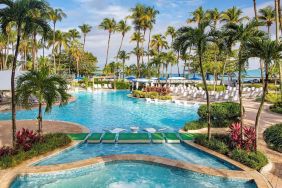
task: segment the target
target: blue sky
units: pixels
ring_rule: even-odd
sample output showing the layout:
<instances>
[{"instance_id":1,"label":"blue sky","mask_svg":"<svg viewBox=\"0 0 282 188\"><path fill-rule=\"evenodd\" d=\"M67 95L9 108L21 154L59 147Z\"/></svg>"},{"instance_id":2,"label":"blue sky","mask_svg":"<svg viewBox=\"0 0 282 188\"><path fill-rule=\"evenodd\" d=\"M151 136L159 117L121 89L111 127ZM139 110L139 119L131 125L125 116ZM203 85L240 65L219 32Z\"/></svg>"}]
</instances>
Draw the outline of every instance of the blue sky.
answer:
<instances>
[{"instance_id":1,"label":"blue sky","mask_svg":"<svg viewBox=\"0 0 282 188\"><path fill-rule=\"evenodd\" d=\"M52 7L61 8L69 16L58 24L58 28L64 30L75 28L84 23L92 25L93 29L87 39L86 49L98 57L99 65L102 66L105 61L105 55L107 36L107 32L99 30L97 27L104 17L114 18L118 21L126 16L130 14L130 8L134 7L138 3L154 6L160 13L157 18L157 22L154 29L153 33L163 33L169 25L175 26L176 28L185 24L185 21L197 7L202 6L206 9L217 8L221 10L224 10L233 6L237 6L243 10L245 15L252 16L254 15L253 10L253 0L48 0ZM113 58L117 52L120 41L120 34L115 34L112 39L110 51L110 57ZM257 0L258 9L273 4L274 0ZM129 42L130 32L126 37L124 45L125 50L129 51L133 48L134 44ZM251 68L255 68L257 64L254 60L251 64ZM129 63L134 63L135 58L132 57Z\"/></svg>"}]
</instances>

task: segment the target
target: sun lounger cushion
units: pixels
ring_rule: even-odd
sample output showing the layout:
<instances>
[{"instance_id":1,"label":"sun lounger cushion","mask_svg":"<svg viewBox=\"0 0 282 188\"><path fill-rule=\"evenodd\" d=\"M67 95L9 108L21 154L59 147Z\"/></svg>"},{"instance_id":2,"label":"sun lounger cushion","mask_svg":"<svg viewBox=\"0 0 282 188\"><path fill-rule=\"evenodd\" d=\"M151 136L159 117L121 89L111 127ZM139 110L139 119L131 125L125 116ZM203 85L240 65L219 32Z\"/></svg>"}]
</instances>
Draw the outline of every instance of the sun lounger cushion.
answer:
<instances>
[{"instance_id":1,"label":"sun lounger cushion","mask_svg":"<svg viewBox=\"0 0 282 188\"><path fill-rule=\"evenodd\" d=\"M167 143L180 143L180 139L178 138L176 133L164 133L165 137L166 137Z\"/></svg>"},{"instance_id":2,"label":"sun lounger cushion","mask_svg":"<svg viewBox=\"0 0 282 188\"><path fill-rule=\"evenodd\" d=\"M79 133L77 134L67 134L68 137L72 140L84 140L88 134L89 133Z\"/></svg>"},{"instance_id":3,"label":"sun lounger cushion","mask_svg":"<svg viewBox=\"0 0 282 188\"><path fill-rule=\"evenodd\" d=\"M103 133L92 133L88 138L87 140L91 142L91 141L95 141L99 142L101 138L102 134Z\"/></svg>"},{"instance_id":4,"label":"sun lounger cushion","mask_svg":"<svg viewBox=\"0 0 282 188\"><path fill-rule=\"evenodd\" d=\"M118 138L118 142L121 143L149 143L150 141L149 137L147 133L120 133Z\"/></svg>"},{"instance_id":5,"label":"sun lounger cushion","mask_svg":"<svg viewBox=\"0 0 282 188\"><path fill-rule=\"evenodd\" d=\"M105 133L102 139L102 141L115 141L116 135L115 133Z\"/></svg>"},{"instance_id":6,"label":"sun lounger cushion","mask_svg":"<svg viewBox=\"0 0 282 188\"><path fill-rule=\"evenodd\" d=\"M163 137L162 133L152 133L151 136L152 142L155 143L164 143L165 141L164 137Z\"/></svg>"},{"instance_id":7,"label":"sun lounger cushion","mask_svg":"<svg viewBox=\"0 0 282 188\"><path fill-rule=\"evenodd\" d=\"M183 140L193 140L195 137L195 135L190 133L179 133L180 138Z\"/></svg>"}]
</instances>

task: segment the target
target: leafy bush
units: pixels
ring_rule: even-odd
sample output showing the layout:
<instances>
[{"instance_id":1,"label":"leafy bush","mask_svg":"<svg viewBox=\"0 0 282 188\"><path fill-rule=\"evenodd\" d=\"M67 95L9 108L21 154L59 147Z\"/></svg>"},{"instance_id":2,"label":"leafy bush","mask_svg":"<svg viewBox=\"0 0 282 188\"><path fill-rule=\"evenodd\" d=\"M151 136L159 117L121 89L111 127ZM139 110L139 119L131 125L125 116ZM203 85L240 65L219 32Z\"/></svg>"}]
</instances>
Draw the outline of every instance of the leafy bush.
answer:
<instances>
[{"instance_id":1,"label":"leafy bush","mask_svg":"<svg viewBox=\"0 0 282 188\"><path fill-rule=\"evenodd\" d=\"M34 144L33 144L30 150L26 151L20 148L15 152L14 152L10 155L6 155L0 156L0 169L3 169L15 166L28 159L30 159L33 157L41 155L51 151L60 147L62 147L68 145L71 141L67 135L59 133L55 133L57 134L48 134L42 137L44 138Z\"/></svg>"},{"instance_id":2,"label":"leafy bush","mask_svg":"<svg viewBox=\"0 0 282 188\"><path fill-rule=\"evenodd\" d=\"M22 128L22 130L17 132L16 135L16 148L19 149L24 149L22 150L27 151L31 149L32 145L41 140L41 136L32 130L30 130Z\"/></svg>"},{"instance_id":3,"label":"leafy bush","mask_svg":"<svg viewBox=\"0 0 282 188\"><path fill-rule=\"evenodd\" d=\"M282 122L281 124L277 124L272 126L268 128L264 131L264 138L269 147L277 151L282 153Z\"/></svg>"},{"instance_id":4,"label":"leafy bush","mask_svg":"<svg viewBox=\"0 0 282 188\"><path fill-rule=\"evenodd\" d=\"M243 145L244 149L248 151L253 151L255 150L255 146L256 136L255 128L251 127L243 127L243 136L244 134Z\"/></svg>"},{"instance_id":5,"label":"leafy bush","mask_svg":"<svg viewBox=\"0 0 282 188\"><path fill-rule=\"evenodd\" d=\"M134 96L132 97L143 98L159 99L162 100L170 100L173 98L169 95L165 95L167 96L158 95L160 94L157 92L145 92L137 90L134 90L132 94Z\"/></svg>"},{"instance_id":6,"label":"leafy bush","mask_svg":"<svg viewBox=\"0 0 282 188\"><path fill-rule=\"evenodd\" d=\"M270 106L270 111L277 113L282 114L282 102L276 102L274 105Z\"/></svg>"},{"instance_id":7,"label":"leafy bush","mask_svg":"<svg viewBox=\"0 0 282 188\"><path fill-rule=\"evenodd\" d=\"M195 143L197 143L198 144L206 147L213 150L225 155L228 154L229 150L228 146L223 142L214 138L213 136L210 141L209 141L205 135L202 136L199 136L195 138Z\"/></svg>"},{"instance_id":8,"label":"leafy bush","mask_svg":"<svg viewBox=\"0 0 282 188\"><path fill-rule=\"evenodd\" d=\"M154 87L148 86L144 89L144 92L156 92L161 96L167 96L170 92L169 88L165 87L158 87L152 86Z\"/></svg>"},{"instance_id":9,"label":"leafy bush","mask_svg":"<svg viewBox=\"0 0 282 188\"><path fill-rule=\"evenodd\" d=\"M211 119L213 127L227 127L231 124L238 121L238 119L240 116L240 106L238 103L230 102L223 102L221 103L212 103L211 106ZM206 120L207 118L207 105L201 105L198 110L198 114L202 120Z\"/></svg>"},{"instance_id":10,"label":"leafy bush","mask_svg":"<svg viewBox=\"0 0 282 188\"><path fill-rule=\"evenodd\" d=\"M186 131L190 130L194 130L201 129L207 127L207 122L200 120L196 121L194 121L186 123L183 129Z\"/></svg>"},{"instance_id":11,"label":"leafy bush","mask_svg":"<svg viewBox=\"0 0 282 188\"><path fill-rule=\"evenodd\" d=\"M130 87L130 83L128 82L121 81L117 81L116 84L116 89L129 89Z\"/></svg>"},{"instance_id":12,"label":"leafy bush","mask_svg":"<svg viewBox=\"0 0 282 188\"><path fill-rule=\"evenodd\" d=\"M275 104L274 103L282 102L281 99L281 94L271 93L270 93L266 94L266 96L265 101L271 103ZM261 101L261 97L260 97L255 100L257 101Z\"/></svg>"},{"instance_id":13,"label":"leafy bush","mask_svg":"<svg viewBox=\"0 0 282 188\"><path fill-rule=\"evenodd\" d=\"M231 153L231 158L251 168L258 170L258 171L268 163L268 160L264 154L260 152L247 152L246 150L238 149L234 149Z\"/></svg>"},{"instance_id":14,"label":"leafy bush","mask_svg":"<svg viewBox=\"0 0 282 188\"><path fill-rule=\"evenodd\" d=\"M280 89L280 86L278 85L272 84L268 84L268 90L272 90L275 91ZM263 87L263 85L258 83L254 83L256 84L245 84L244 87L249 87L252 88L250 87L259 88Z\"/></svg>"},{"instance_id":15,"label":"leafy bush","mask_svg":"<svg viewBox=\"0 0 282 188\"><path fill-rule=\"evenodd\" d=\"M223 85L215 85L217 86L211 85L207 85L208 91L215 91L213 90L220 92L221 91L225 91L226 89L227 88ZM197 84L196 87L197 87L200 88L198 87L204 88L204 84Z\"/></svg>"},{"instance_id":16,"label":"leafy bush","mask_svg":"<svg viewBox=\"0 0 282 188\"><path fill-rule=\"evenodd\" d=\"M10 156L15 154L16 152L16 150L11 147L6 146L2 146L4 147L0 148L0 157L6 156Z\"/></svg>"},{"instance_id":17,"label":"leafy bush","mask_svg":"<svg viewBox=\"0 0 282 188\"><path fill-rule=\"evenodd\" d=\"M231 139L230 146L233 148L240 148L242 147L241 138L241 127L240 123L232 123L234 124L230 125L230 134L229 132L230 138Z\"/></svg>"}]
</instances>

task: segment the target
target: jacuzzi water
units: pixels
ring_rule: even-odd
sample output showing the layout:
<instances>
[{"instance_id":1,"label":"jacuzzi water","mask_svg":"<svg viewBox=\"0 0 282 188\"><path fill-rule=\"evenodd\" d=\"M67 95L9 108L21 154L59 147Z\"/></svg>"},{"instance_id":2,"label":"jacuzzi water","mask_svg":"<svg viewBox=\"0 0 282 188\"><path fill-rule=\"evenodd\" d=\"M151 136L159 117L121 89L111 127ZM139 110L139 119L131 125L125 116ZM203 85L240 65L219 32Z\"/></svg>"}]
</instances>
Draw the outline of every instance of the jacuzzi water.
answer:
<instances>
[{"instance_id":1,"label":"jacuzzi water","mask_svg":"<svg viewBox=\"0 0 282 188\"><path fill-rule=\"evenodd\" d=\"M104 188L184 188L188 187L195 188L235 188L255 188L256 184L252 181L237 180L233 180L213 176L209 176L181 169L147 163L128 161L121 162L114 162L94 165L78 169L60 172L44 174L39 174L20 176L12 183L11 188L33 188L37 187L52 188L87 188L91 187Z\"/></svg>"},{"instance_id":2,"label":"jacuzzi water","mask_svg":"<svg viewBox=\"0 0 282 188\"><path fill-rule=\"evenodd\" d=\"M98 91L93 93L81 92L74 94L77 99L76 101L63 107L59 107L57 106L53 107L52 112L44 115L43 119L48 120L56 120L74 122L86 126L92 131L101 132L105 129L122 128L126 129L130 132L130 127L137 126L141 129L150 127L157 128L168 128L168 131L175 131L182 127L186 122L198 119L197 111L198 107L193 105L189 106L183 106L171 103L165 104L155 104L147 103L143 100L130 98L126 95L130 93L127 91L108 92ZM36 119L38 113L37 109L26 111L28 110L23 110L17 111L17 120L30 119ZM7 112L3 113L0 113L0 120L10 120L11 116L11 112Z\"/></svg>"},{"instance_id":3,"label":"jacuzzi water","mask_svg":"<svg viewBox=\"0 0 282 188\"><path fill-rule=\"evenodd\" d=\"M41 166L58 164L74 162L99 156L115 155L124 154L137 154L150 155L162 157L177 160L209 167L217 168L234 170L238 170L238 168L231 164L210 155L202 151L187 145L188 144L82 144L73 148L60 153L59 154L43 160L35 164L37 166Z\"/></svg>"}]
</instances>

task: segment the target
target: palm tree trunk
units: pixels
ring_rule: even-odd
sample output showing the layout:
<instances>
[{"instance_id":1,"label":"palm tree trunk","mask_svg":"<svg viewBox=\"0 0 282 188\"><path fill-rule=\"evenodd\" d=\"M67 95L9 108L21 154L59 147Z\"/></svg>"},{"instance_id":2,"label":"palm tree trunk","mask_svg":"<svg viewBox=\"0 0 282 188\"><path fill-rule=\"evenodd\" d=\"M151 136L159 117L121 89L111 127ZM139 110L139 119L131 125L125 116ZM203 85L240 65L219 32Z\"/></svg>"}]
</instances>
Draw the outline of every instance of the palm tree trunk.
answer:
<instances>
[{"instance_id":1,"label":"palm tree trunk","mask_svg":"<svg viewBox=\"0 0 282 188\"><path fill-rule=\"evenodd\" d=\"M36 49L35 50L36 46L36 34L34 31L33 36L33 40L32 55L32 70L35 70L36 56L35 58L36 54L35 56L36 51L35 53Z\"/></svg>"},{"instance_id":2,"label":"palm tree trunk","mask_svg":"<svg viewBox=\"0 0 282 188\"><path fill-rule=\"evenodd\" d=\"M142 64L144 64L144 41L143 39L141 46L142 44L142 52L141 56ZM145 29L143 34L144 36L145 39L146 31Z\"/></svg>"},{"instance_id":3,"label":"palm tree trunk","mask_svg":"<svg viewBox=\"0 0 282 188\"><path fill-rule=\"evenodd\" d=\"M208 138L210 141L211 137L211 124L210 109L210 103L209 94L207 86L206 79L204 73L202 61L202 54L199 54L199 59L200 67L201 71L202 79L204 86L206 94L207 109L207 113L208 117L207 115L208 131Z\"/></svg>"},{"instance_id":4,"label":"palm tree trunk","mask_svg":"<svg viewBox=\"0 0 282 188\"><path fill-rule=\"evenodd\" d=\"M12 102L12 130L13 146L17 145L16 144L16 104L15 87L15 73L17 60L19 48L21 37L21 25L18 25L17 28L17 40L15 54L13 60L12 69L11 80L11 84Z\"/></svg>"},{"instance_id":5,"label":"palm tree trunk","mask_svg":"<svg viewBox=\"0 0 282 188\"><path fill-rule=\"evenodd\" d=\"M279 19L280 21L279 16L279 10L278 6L279 6L278 0L275 0L275 15L276 29L276 41L279 41L280 33L280 24Z\"/></svg>"},{"instance_id":6,"label":"palm tree trunk","mask_svg":"<svg viewBox=\"0 0 282 188\"><path fill-rule=\"evenodd\" d=\"M148 62L146 63L149 63L150 59L150 51L149 53L150 49L151 35L152 29L149 29L149 37L147 51L148 51L147 54L148 52L147 57Z\"/></svg>"},{"instance_id":7,"label":"palm tree trunk","mask_svg":"<svg viewBox=\"0 0 282 188\"><path fill-rule=\"evenodd\" d=\"M269 24L267 27L268 35L269 39L271 39L270 28Z\"/></svg>"},{"instance_id":8,"label":"palm tree trunk","mask_svg":"<svg viewBox=\"0 0 282 188\"><path fill-rule=\"evenodd\" d=\"M59 63L58 68L59 73L60 72L61 58L62 46L60 44L59 51L59 60L58 65Z\"/></svg>"},{"instance_id":9,"label":"palm tree trunk","mask_svg":"<svg viewBox=\"0 0 282 188\"><path fill-rule=\"evenodd\" d=\"M84 32L83 45L83 52L85 49L86 38L86 34Z\"/></svg>"},{"instance_id":10,"label":"palm tree trunk","mask_svg":"<svg viewBox=\"0 0 282 188\"><path fill-rule=\"evenodd\" d=\"M107 51L106 58L106 62L104 67L106 67L108 63L109 50L110 46L111 32L109 32L108 41Z\"/></svg>"},{"instance_id":11,"label":"palm tree trunk","mask_svg":"<svg viewBox=\"0 0 282 188\"><path fill-rule=\"evenodd\" d=\"M40 100L39 104L38 113L38 132L40 136L42 132L42 103Z\"/></svg>"},{"instance_id":12,"label":"palm tree trunk","mask_svg":"<svg viewBox=\"0 0 282 188\"><path fill-rule=\"evenodd\" d=\"M258 19L257 12L256 0L253 0L253 4L255 17L256 21Z\"/></svg>"},{"instance_id":13,"label":"palm tree trunk","mask_svg":"<svg viewBox=\"0 0 282 188\"><path fill-rule=\"evenodd\" d=\"M243 102L242 93L242 83L241 81L242 77L241 79L242 69L242 63L243 62L239 61L239 65L238 78L239 91L239 95L240 111L240 122L241 126L240 129L241 141L242 144L243 140L243 132L244 120L243 122L244 116Z\"/></svg>"},{"instance_id":14,"label":"palm tree trunk","mask_svg":"<svg viewBox=\"0 0 282 188\"><path fill-rule=\"evenodd\" d=\"M260 105L256 116L255 125L256 138L255 139L255 151L257 151L258 140L259 134L258 136L259 130L258 132L259 125L259 121L260 117L263 107L265 100L266 95L268 86L268 76L269 78L268 71L268 63L270 62L265 62L265 80L264 84L263 93Z\"/></svg>"},{"instance_id":15,"label":"palm tree trunk","mask_svg":"<svg viewBox=\"0 0 282 188\"><path fill-rule=\"evenodd\" d=\"M180 52L178 50L177 54L178 52L177 57L177 63L178 71L178 75L180 78L180 73L179 62L180 56Z\"/></svg>"},{"instance_id":16,"label":"palm tree trunk","mask_svg":"<svg viewBox=\"0 0 282 188\"><path fill-rule=\"evenodd\" d=\"M80 61L76 60L76 64L77 72L77 77L79 77L79 62Z\"/></svg>"},{"instance_id":17,"label":"palm tree trunk","mask_svg":"<svg viewBox=\"0 0 282 188\"><path fill-rule=\"evenodd\" d=\"M53 48L52 46L53 59L54 71L56 74L56 58L54 50L55 48L55 36L56 28L56 24L54 21L53 26Z\"/></svg>"},{"instance_id":18,"label":"palm tree trunk","mask_svg":"<svg viewBox=\"0 0 282 188\"><path fill-rule=\"evenodd\" d=\"M123 59L123 81L125 81L125 71L124 73L125 67L125 59Z\"/></svg>"},{"instance_id":19,"label":"palm tree trunk","mask_svg":"<svg viewBox=\"0 0 282 188\"><path fill-rule=\"evenodd\" d=\"M8 33L7 39L7 43L6 50L5 55L6 53L5 57L4 68L5 70L7 68L7 64L9 53L9 48L10 38Z\"/></svg>"},{"instance_id":20,"label":"palm tree trunk","mask_svg":"<svg viewBox=\"0 0 282 188\"><path fill-rule=\"evenodd\" d=\"M126 35L122 34L122 38L121 41L117 55L118 56L121 50L123 44L124 38L124 36Z\"/></svg>"}]
</instances>

